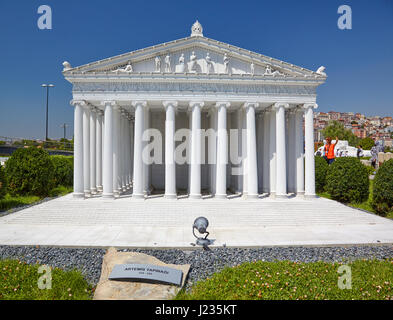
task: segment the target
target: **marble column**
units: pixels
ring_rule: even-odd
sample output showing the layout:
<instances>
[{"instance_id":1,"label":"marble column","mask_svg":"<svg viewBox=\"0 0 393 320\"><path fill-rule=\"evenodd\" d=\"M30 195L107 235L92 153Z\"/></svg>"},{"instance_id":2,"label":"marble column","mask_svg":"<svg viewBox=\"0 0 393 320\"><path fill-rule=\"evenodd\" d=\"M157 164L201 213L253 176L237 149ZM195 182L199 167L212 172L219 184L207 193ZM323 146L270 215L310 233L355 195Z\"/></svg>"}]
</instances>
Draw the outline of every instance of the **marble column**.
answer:
<instances>
[{"instance_id":1,"label":"marble column","mask_svg":"<svg viewBox=\"0 0 393 320\"><path fill-rule=\"evenodd\" d=\"M305 192L304 185L305 187L304 180L304 144L303 139L304 141L303 132L303 116L304 112L302 108L297 108L295 115L295 129L296 143L295 147L296 161L296 192L298 196L303 196Z\"/></svg>"},{"instance_id":2,"label":"marble column","mask_svg":"<svg viewBox=\"0 0 393 320\"><path fill-rule=\"evenodd\" d=\"M178 105L177 101L165 101L163 104L165 108L166 112L165 127L165 198L172 199L177 199L176 180L176 174L175 151L175 109Z\"/></svg>"},{"instance_id":3,"label":"marble column","mask_svg":"<svg viewBox=\"0 0 393 320\"><path fill-rule=\"evenodd\" d=\"M131 186L131 179L130 174L131 170L130 169L131 163L130 159L131 155L131 148L130 143L131 145L130 134L130 117L128 113L126 119L125 133L126 139L125 143L126 157L126 189L129 190Z\"/></svg>"},{"instance_id":4,"label":"marble column","mask_svg":"<svg viewBox=\"0 0 393 320\"><path fill-rule=\"evenodd\" d=\"M84 198L84 184L83 161L83 113L83 109L86 104L84 101L71 101L71 104L74 105L74 167L74 182L73 180L74 189L73 196L77 198Z\"/></svg>"},{"instance_id":5,"label":"marble column","mask_svg":"<svg viewBox=\"0 0 393 320\"><path fill-rule=\"evenodd\" d=\"M227 109L231 104L228 102L216 102L217 114L217 149L216 172L216 187L215 198L227 199L227 174L228 152L228 143L227 120Z\"/></svg>"},{"instance_id":6,"label":"marble column","mask_svg":"<svg viewBox=\"0 0 393 320\"><path fill-rule=\"evenodd\" d=\"M90 108L87 104L83 108L83 162L84 184L84 192L86 197L89 197L91 195L90 182Z\"/></svg>"},{"instance_id":7,"label":"marble column","mask_svg":"<svg viewBox=\"0 0 393 320\"><path fill-rule=\"evenodd\" d=\"M126 122L125 124L126 118L126 114L125 110L122 110L120 120L120 133L121 131L120 136L119 142L120 146L119 145L121 164L120 168L121 172L121 177L120 182L121 180L121 185L120 190L123 192L127 191L126 190L126 139L125 130Z\"/></svg>"},{"instance_id":8,"label":"marble column","mask_svg":"<svg viewBox=\"0 0 393 320\"><path fill-rule=\"evenodd\" d=\"M270 112L268 111L264 111L263 114L263 145L262 166L262 189L263 193L268 193L269 191L269 180L270 176L269 163L269 146L270 116Z\"/></svg>"},{"instance_id":9,"label":"marble column","mask_svg":"<svg viewBox=\"0 0 393 320\"><path fill-rule=\"evenodd\" d=\"M102 138L103 140L102 133L102 127L103 119L102 121L103 113L101 110L97 110L96 129L96 179L97 189L98 193L103 191L102 182Z\"/></svg>"},{"instance_id":10,"label":"marble column","mask_svg":"<svg viewBox=\"0 0 393 320\"><path fill-rule=\"evenodd\" d=\"M118 106L114 106L113 115L114 120L113 123L113 192L115 197L119 197L120 193L120 180L119 182L120 174L120 155L119 157L120 149L119 141L120 129L120 107Z\"/></svg>"},{"instance_id":11,"label":"marble column","mask_svg":"<svg viewBox=\"0 0 393 320\"><path fill-rule=\"evenodd\" d=\"M97 190L96 183L96 108L92 106L90 108L90 186L91 194L96 194Z\"/></svg>"},{"instance_id":12,"label":"marble column","mask_svg":"<svg viewBox=\"0 0 393 320\"><path fill-rule=\"evenodd\" d=\"M113 198L113 153L113 126L114 110L113 110L115 103L114 101L105 101L101 104L104 108L104 131L103 162L103 198Z\"/></svg>"},{"instance_id":13,"label":"marble column","mask_svg":"<svg viewBox=\"0 0 393 320\"><path fill-rule=\"evenodd\" d=\"M287 148L287 187L288 193L296 193L296 155L295 151L296 145L296 114L294 109L290 109L287 113L288 117L287 125L288 123L287 132L287 144L286 142Z\"/></svg>"},{"instance_id":14,"label":"marble column","mask_svg":"<svg viewBox=\"0 0 393 320\"><path fill-rule=\"evenodd\" d=\"M238 155L240 159L238 166L237 181L237 193L242 193L243 191L243 182L245 173L243 164L245 160L244 156L245 156L244 152L243 135L243 108L239 108L235 113L236 121L236 126L238 129Z\"/></svg>"},{"instance_id":15,"label":"marble column","mask_svg":"<svg viewBox=\"0 0 393 320\"><path fill-rule=\"evenodd\" d=\"M130 116L130 157L130 185L132 188L133 184L134 178L133 179L134 161L134 117Z\"/></svg>"},{"instance_id":16,"label":"marble column","mask_svg":"<svg viewBox=\"0 0 393 320\"><path fill-rule=\"evenodd\" d=\"M274 107L276 111L276 152L277 161L276 180L276 197L287 197L287 187L286 154L285 131L285 109L289 108L288 104L280 103L276 103Z\"/></svg>"},{"instance_id":17,"label":"marble column","mask_svg":"<svg viewBox=\"0 0 393 320\"><path fill-rule=\"evenodd\" d=\"M135 122L134 131L135 129L134 138L134 166L133 173L134 177L133 192L133 198L142 199L144 198L143 190L144 188L143 162L142 156L143 148L142 138L144 127L144 109L147 105L146 101L135 101L131 103L135 109Z\"/></svg>"},{"instance_id":18,"label":"marble column","mask_svg":"<svg viewBox=\"0 0 393 320\"><path fill-rule=\"evenodd\" d=\"M148 158L144 159L143 160L143 179L144 183L143 192L146 196L150 194L150 166L148 162ZM150 122L150 113L149 106L144 107L144 132L143 134L148 137L149 137L148 132L149 134ZM148 145L149 141L147 141L143 140L143 147L144 149Z\"/></svg>"},{"instance_id":19,"label":"marble column","mask_svg":"<svg viewBox=\"0 0 393 320\"><path fill-rule=\"evenodd\" d=\"M248 173L247 185L248 183L247 192L247 198L258 198L258 181L257 158L256 135L256 124L255 109L260 105L257 103L245 103L246 118L247 134L247 165Z\"/></svg>"},{"instance_id":20,"label":"marble column","mask_svg":"<svg viewBox=\"0 0 393 320\"><path fill-rule=\"evenodd\" d=\"M190 198L197 199L201 198L201 109L204 105L204 102L190 102L189 107L190 105L192 127L191 138L191 147L190 180Z\"/></svg>"},{"instance_id":21,"label":"marble column","mask_svg":"<svg viewBox=\"0 0 393 320\"><path fill-rule=\"evenodd\" d=\"M214 196L216 187L215 180L215 168L217 160L216 155L216 148L217 138L215 126L216 126L216 121L215 116L217 111L215 107L211 107L209 110L208 114L209 122L209 130L208 153L209 175L209 189L212 196Z\"/></svg>"},{"instance_id":22,"label":"marble column","mask_svg":"<svg viewBox=\"0 0 393 320\"><path fill-rule=\"evenodd\" d=\"M241 117L241 129L242 161L242 171L243 173L241 186L242 184L242 195L245 200L247 198L248 190L248 178L249 174L248 167L248 157L247 138L248 134L247 125L247 116L245 108L244 107L239 111L241 111L239 116Z\"/></svg>"},{"instance_id":23,"label":"marble column","mask_svg":"<svg viewBox=\"0 0 393 320\"><path fill-rule=\"evenodd\" d=\"M314 151L314 137L313 114L313 109L318 106L315 104L304 104L305 112L305 197L309 198L313 198L316 196L315 191L315 174Z\"/></svg>"},{"instance_id":24,"label":"marble column","mask_svg":"<svg viewBox=\"0 0 393 320\"><path fill-rule=\"evenodd\" d=\"M276 193L277 163L276 140L276 113L274 109L269 110L269 119L270 117L269 126L269 192L270 196L275 197Z\"/></svg>"}]
</instances>

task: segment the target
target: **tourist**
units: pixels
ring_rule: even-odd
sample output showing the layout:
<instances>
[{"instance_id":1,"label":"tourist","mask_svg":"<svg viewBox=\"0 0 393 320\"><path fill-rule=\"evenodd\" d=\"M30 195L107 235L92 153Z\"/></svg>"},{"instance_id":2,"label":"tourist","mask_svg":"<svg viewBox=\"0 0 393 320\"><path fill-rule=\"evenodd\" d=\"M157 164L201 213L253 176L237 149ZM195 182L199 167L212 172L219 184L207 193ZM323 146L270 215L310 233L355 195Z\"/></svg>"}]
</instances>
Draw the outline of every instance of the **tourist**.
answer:
<instances>
[{"instance_id":1,"label":"tourist","mask_svg":"<svg viewBox=\"0 0 393 320\"><path fill-rule=\"evenodd\" d=\"M336 137L336 140L334 144L332 144L332 140L331 137L327 137L326 139L326 143L324 147L324 152L325 156L324 157L327 162L329 165L334 162L335 158L335 153L334 149L338 142L338 137Z\"/></svg>"},{"instance_id":2,"label":"tourist","mask_svg":"<svg viewBox=\"0 0 393 320\"><path fill-rule=\"evenodd\" d=\"M363 157L363 152L362 145L359 145L357 148L357 158Z\"/></svg>"},{"instance_id":3,"label":"tourist","mask_svg":"<svg viewBox=\"0 0 393 320\"><path fill-rule=\"evenodd\" d=\"M371 153L371 164L374 169L376 169L376 165L378 154L378 144L376 141L373 147L372 147L370 151Z\"/></svg>"}]
</instances>

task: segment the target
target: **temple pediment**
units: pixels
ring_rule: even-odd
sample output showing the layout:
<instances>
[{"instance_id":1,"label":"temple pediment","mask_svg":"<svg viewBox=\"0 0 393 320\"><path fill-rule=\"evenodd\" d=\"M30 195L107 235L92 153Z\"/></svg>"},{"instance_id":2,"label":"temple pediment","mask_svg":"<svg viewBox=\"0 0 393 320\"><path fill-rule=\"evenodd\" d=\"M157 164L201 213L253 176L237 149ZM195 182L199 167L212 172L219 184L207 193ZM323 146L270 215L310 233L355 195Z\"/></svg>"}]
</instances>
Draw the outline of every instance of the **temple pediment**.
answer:
<instances>
[{"instance_id":1,"label":"temple pediment","mask_svg":"<svg viewBox=\"0 0 393 320\"><path fill-rule=\"evenodd\" d=\"M134 78L139 75L150 75L159 77L166 74L179 74L191 77L196 75L223 76L239 76L265 78L305 78L321 80L326 79L326 74L322 72L316 72L282 61L205 37L200 33L194 31L190 37L165 43L142 49L73 68L69 63L65 62L63 72L66 77L85 75L102 75L121 78L130 77Z\"/></svg>"}]
</instances>

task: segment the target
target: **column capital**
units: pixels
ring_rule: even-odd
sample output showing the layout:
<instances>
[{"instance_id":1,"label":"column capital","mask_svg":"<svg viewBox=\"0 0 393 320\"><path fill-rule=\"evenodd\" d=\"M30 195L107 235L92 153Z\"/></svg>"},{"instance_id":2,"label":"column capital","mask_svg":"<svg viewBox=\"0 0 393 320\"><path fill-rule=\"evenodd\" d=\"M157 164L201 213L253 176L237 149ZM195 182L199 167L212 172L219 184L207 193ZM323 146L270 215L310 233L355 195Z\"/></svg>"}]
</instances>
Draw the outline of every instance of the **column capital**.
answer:
<instances>
[{"instance_id":1,"label":"column capital","mask_svg":"<svg viewBox=\"0 0 393 320\"><path fill-rule=\"evenodd\" d=\"M89 103L87 103L87 107L89 108L91 112L97 112L98 109L93 105Z\"/></svg>"},{"instance_id":2,"label":"column capital","mask_svg":"<svg viewBox=\"0 0 393 320\"><path fill-rule=\"evenodd\" d=\"M288 114L294 114L298 111L297 107L292 107L294 108L289 108L287 111Z\"/></svg>"},{"instance_id":3,"label":"column capital","mask_svg":"<svg viewBox=\"0 0 393 320\"><path fill-rule=\"evenodd\" d=\"M248 109L250 107L257 108L259 107L259 103L255 102L245 102L243 106L245 108L243 109Z\"/></svg>"},{"instance_id":4,"label":"column capital","mask_svg":"<svg viewBox=\"0 0 393 320\"><path fill-rule=\"evenodd\" d=\"M193 108L198 106L198 107L202 108L204 106L204 102L200 101L190 101L189 103L189 107L192 111Z\"/></svg>"},{"instance_id":5,"label":"column capital","mask_svg":"<svg viewBox=\"0 0 393 320\"><path fill-rule=\"evenodd\" d=\"M78 105L82 106L82 107L87 105L86 101L84 100L74 100L74 99L70 101L70 105L74 106Z\"/></svg>"},{"instance_id":6,"label":"column capital","mask_svg":"<svg viewBox=\"0 0 393 320\"><path fill-rule=\"evenodd\" d=\"M112 100L105 100L103 101L102 102L101 100L100 105L105 107L105 106L109 105L111 106L115 106L116 104L116 102Z\"/></svg>"},{"instance_id":7,"label":"column capital","mask_svg":"<svg viewBox=\"0 0 393 320\"><path fill-rule=\"evenodd\" d=\"M216 102L215 106L216 108L223 107L227 108L230 107L230 102L226 101L219 101L217 102Z\"/></svg>"},{"instance_id":8,"label":"column capital","mask_svg":"<svg viewBox=\"0 0 393 320\"><path fill-rule=\"evenodd\" d=\"M285 107L283 108L287 109L289 108L289 104L287 103L276 103L272 105L272 109L276 109L277 110L282 107Z\"/></svg>"},{"instance_id":9,"label":"column capital","mask_svg":"<svg viewBox=\"0 0 393 320\"><path fill-rule=\"evenodd\" d=\"M163 101L163 105L165 108L166 109L168 108L166 107L173 106L175 109L178 105L178 101Z\"/></svg>"},{"instance_id":10,"label":"column capital","mask_svg":"<svg viewBox=\"0 0 393 320\"><path fill-rule=\"evenodd\" d=\"M147 106L147 101L143 100L134 100L136 101L132 101L131 104L134 107L140 106L145 107Z\"/></svg>"},{"instance_id":11,"label":"column capital","mask_svg":"<svg viewBox=\"0 0 393 320\"><path fill-rule=\"evenodd\" d=\"M305 103L307 104L303 104L301 107L304 109L310 109L308 108L317 109L318 107L319 106L315 103Z\"/></svg>"}]
</instances>

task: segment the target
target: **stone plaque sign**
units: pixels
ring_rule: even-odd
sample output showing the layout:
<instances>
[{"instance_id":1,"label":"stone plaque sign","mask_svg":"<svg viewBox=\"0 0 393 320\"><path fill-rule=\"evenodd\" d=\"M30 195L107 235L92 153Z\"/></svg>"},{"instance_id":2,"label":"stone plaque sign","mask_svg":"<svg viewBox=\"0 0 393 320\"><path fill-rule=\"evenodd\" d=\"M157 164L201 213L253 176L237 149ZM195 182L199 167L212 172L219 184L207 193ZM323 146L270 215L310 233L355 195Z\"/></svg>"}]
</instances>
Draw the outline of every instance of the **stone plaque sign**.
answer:
<instances>
[{"instance_id":1,"label":"stone plaque sign","mask_svg":"<svg viewBox=\"0 0 393 320\"><path fill-rule=\"evenodd\" d=\"M172 264L167 264L152 256L137 252L119 252L111 246L108 250L103 259L100 279L94 294L94 300L172 300L184 285L190 268L189 264L180 265ZM141 280L139 277L139 281L116 281L108 279L117 265L121 265L136 265L153 266L154 269L161 268L166 268L179 270L182 276L181 285L167 284L155 281Z\"/></svg>"},{"instance_id":2,"label":"stone plaque sign","mask_svg":"<svg viewBox=\"0 0 393 320\"><path fill-rule=\"evenodd\" d=\"M119 264L114 266L108 280L123 280L144 282L153 283L174 284L180 286L182 283L183 272L180 270L172 268L162 266L146 264Z\"/></svg>"}]
</instances>

